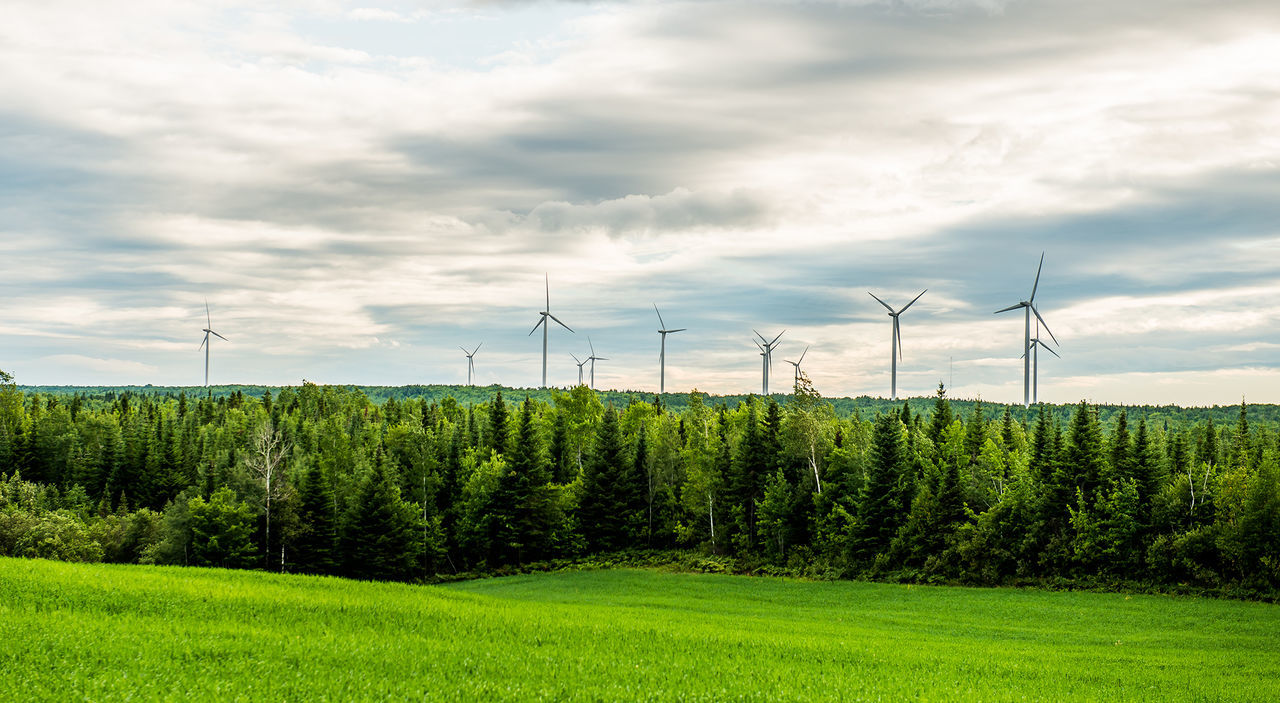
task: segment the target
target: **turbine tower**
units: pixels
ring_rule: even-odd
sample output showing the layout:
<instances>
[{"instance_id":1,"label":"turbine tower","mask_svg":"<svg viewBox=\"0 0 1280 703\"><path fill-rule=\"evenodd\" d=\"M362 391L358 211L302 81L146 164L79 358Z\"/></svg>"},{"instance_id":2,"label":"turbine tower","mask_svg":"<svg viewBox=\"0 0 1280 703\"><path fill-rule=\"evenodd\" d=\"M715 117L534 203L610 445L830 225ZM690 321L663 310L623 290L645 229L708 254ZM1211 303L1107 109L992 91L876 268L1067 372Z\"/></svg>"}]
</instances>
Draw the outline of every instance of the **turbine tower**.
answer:
<instances>
[{"instance_id":1,"label":"turbine tower","mask_svg":"<svg viewBox=\"0 0 1280 703\"><path fill-rule=\"evenodd\" d=\"M596 360L609 360L606 358L596 356L594 350L590 337L588 337L589 345L592 354L586 360L591 362L590 375L590 387L594 389L594 365Z\"/></svg>"},{"instance_id":2,"label":"turbine tower","mask_svg":"<svg viewBox=\"0 0 1280 703\"><path fill-rule=\"evenodd\" d=\"M660 393L665 393L665 338L667 334L684 331L688 328L670 329L666 329L655 302L654 307L660 322L660 328L658 331L661 337L660 364Z\"/></svg>"},{"instance_id":3,"label":"turbine tower","mask_svg":"<svg viewBox=\"0 0 1280 703\"><path fill-rule=\"evenodd\" d=\"M781 332L771 341L753 329L753 332L760 338L761 342L752 341L761 349L761 354L763 357L763 378L762 387L763 395L769 396L769 373L771 366L771 355L776 346L779 338L785 333L785 329Z\"/></svg>"},{"instance_id":4,"label":"turbine tower","mask_svg":"<svg viewBox=\"0 0 1280 703\"><path fill-rule=\"evenodd\" d=\"M590 361L590 358L582 360L579 360L575 355L571 353L571 356L574 358L577 365L579 374L578 379L578 384L579 386L583 385L583 369L584 365Z\"/></svg>"},{"instance_id":5,"label":"turbine tower","mask_svg":"<svg viewBox=\"0 0 1280 703\"><path fill-rule=\"evenodd\" d=\"M899 316L918 300L927 290L927 288L905 306L896 311L890 306L872 293L867 293L888 310L888 314L892 319L891 348L891 400L896 400L896 374L897 364L902 355L902 351Z\"/></svg>"},{"instance_id":6,"label":"turbine tower","mask_svg":"<svg viewBox=\"0 0 1280 703\"><path fill-rule=\"evenodd\" d=\"M1030 298L995 312L997 314L1023 308L1024 314L1024 408L1029 408L1031 401L1030 397L1031 375L1031 325L1030 321L1033 314L1049 333L1055 344L1059 343L1033 304L1038 286L1038 282L1043 265L1044 253L1042 254Z\"/></svg>"},{"instance_id":7,"label":"turbine tower","mask_svg":"<svg viewBox=\"0 0 1280 703\"><path fill-rule=\"evenodd\" d=\"M800 374L800 366L804 357L807 353L809 346L806 346L805 350L804 350L797 361L784 360L785 362L794 366L794 378L793 385L798 385Z\"/></svg>"},{"instance_id":8,"label":"turbine tower","mask_svg":"<svg viewBox=\"0 0 1280 703\"><path fill-rule=\"evenodd\" d=\"M203 348L206 352L205 357L205 387L209 386L209 350L211 346L210 339L211 334L227 342L226 338L211 329L211 319L209 311L209 307L206 299L205 303L206 307L207 326L202 330L205 334L202 342L199 348Z\"/></svg>"},{"instance_id":9,"label":"turbine tower","mask_svg":"<svg viewBox=\"0 0 1280 703\"><path fill-rule=\"evenodd\" d=\"M467 385L469 386L473 385L474 359L472 359L482 344L481 342L475 349L469 352L464 348L460 346L459 348L463 351L468 361L467 380Z\"/></svg>"},{"instance_id":10,"label":"turbine tower","mask_svg":"<svg viewBox=\"0 0 1280 703\"><path fill-rule=\"evenodd\" d=\"M548 336L549 323L548 319L553 320L572 333L573 330L549 312L549 278L544 274L546 289L546 309L539 313L541 317L529 334L530 337L537 330L539 326L543 327L542 381L542 387L547 388L546 376L547 372Z\"/></svg>"},{"instance_id":11,"label":"turbine tower","mask_svg":"<svg viewBox=\"0 0 1280 703\"><path fill-rule=\"evenodd\" d=\"M1032 338L1031 342L1032 354L1032 404L1038 404L1038 349L1042 347L1055 356L1061 358L1059 354L1051 347L1038 338L1040 323L1037 318L1036 329L1036 336Z\"/></svg>"}]
</instances>

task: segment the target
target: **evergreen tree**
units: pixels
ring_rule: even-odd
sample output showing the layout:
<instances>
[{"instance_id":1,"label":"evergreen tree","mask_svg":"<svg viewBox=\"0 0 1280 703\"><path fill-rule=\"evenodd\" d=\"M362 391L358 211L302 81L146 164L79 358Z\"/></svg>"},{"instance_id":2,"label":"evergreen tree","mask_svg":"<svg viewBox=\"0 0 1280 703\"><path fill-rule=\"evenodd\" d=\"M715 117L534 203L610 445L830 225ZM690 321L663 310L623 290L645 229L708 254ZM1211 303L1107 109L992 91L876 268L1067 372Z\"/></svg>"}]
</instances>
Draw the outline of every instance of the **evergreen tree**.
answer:
<instances>
[{"instance_id":1,"label":"evergreen tree","mask_svg":"<svg viewBox=\"0 0 1280 703\"><path fill-rule=\"evenodd\" d=\"M369 473L360 487L342 528L340 542L343 561L342 570L349 577L365 580L405 580L413 576L416 563L417 534L415 528L416 511L402 500L398 477L394 476L387 455L379 449L375 458L373 470Z\"/></svg>"},{"instance_id":2,"label":"evergreen tree","mask_svg":"<svg viewBox=\"0 0 1280 703\"><path fill-rule=\"evenodd\" d=\"M942 447L944 432L955 422L955 417L948 399L947 400L945 388L940 381L928 433L928 437L936 448Z\"/></svg>"},{"instance_id":3,"label":"evergreen tree","mask_svg":"<svg viewBox=\"0 0 1280 703\"><path fill-rule=\"evenodd\" d=\"M189 502L191 541L191 565L229 568L249 568L256 562L256 545L253 538L256 517L253 510L248 504L239 502L229 488L223 487L214 493L208 501L198 496Z\"/></svg>"},{"instance_id":4,"label":"evergreen tree","mask_svg":"<svg viewBox=\"0 0 1280 703\"><path fill-rule=\"evenodd\" d=\"M1130 436L1127 423L1127 411L1122 409L1118 416L1116 426L1111 435L1109 450L1110 476L1113 481L1120 481L1132 478L1134 474L1133 459Z\"/></svg>"},{"instance_id":5,"label":"evergreen tree","mask_svg":"<svg viewBox=\"0 0 1280 703\"><path fill-rule=\"evenodd\" d=\"M876 555L885 551L899 527L903 510L903 475L907 468L903 437L904 429L896 414L891 412L879 415L875 421L871 458L866 480L859 496L855 526L850 546L851 556L856 563L869 564Z\"/></svg>"},{"instance_id":6,"label":"evergreen tree","mask_svg":"<svg viewBox=\"0 0 1280 703\"><path fill-rule=\"evenodd\" d=\"M498 525L494 555L503 563L522 563L547 557L550 553L558 516L549 484L550 480L532 418L532 403L527 398L523 405L519 423L506 457L508 462L494 495L492 508Z\"/></svg>"},{"instance_id":7,"label":"evergreen tree","mask_svg":"<svg viewBox=\"0 0 1280 703\"><path fill-rule=\"evenodd\" d=\"M484 447L486 456L494 452L501 454L506 451L507 420L507 410L501 392L497 392L489 407L489 416L488 431L484 439Z\"/></svg>"},{"instance_id":8,"label":"evergreen tree","mask_svg":"<svg viewBox=\"0 0 1280 703\"><path fill-rule=\"evenodd\" d=\"M616 413L611 406L604 413L593 449L584 465L582 475L581 496L577 512L579 527L590 551L610 551L626 548L636 526L628 523L637 517L624 477L625 455Z\"/></svg>"},{"instance_id":9,"label":"evergreen tree","mask_svg":"<svg viewBox=\"0 0 1280 703\"><path fill-rule=\"evenodd\" d=\"M965 425L965 449L971 463L976 462L981 454L982 448L986 440L986 425L983 413L983 405L980 400L974 403L973 411Z\"/></svg>"},{"instance_id":10,"label":"evergreen tree","mask_svg":"<svg viewBox=\"0 0 1280 703\"><path fill-rule=\"evenodd\" d=\"M764 482L769 474L769 461L764 434L761 430L755 403L751 402L743 435L734 454L729 484L734 500L733 510L739 549L753 550L757 544L756 505L763 495Z\"/></svg>"},{"instance_id":11,"label":"evergreen tree","mask_svg":"<svg viewBox=\"0 0 1280 703\"><path fill-rule=\"evenodd\" d=\"M297 514L299 526L290 546L296 570L307 573L331 574L336 572L338 539L336 501L332 486L324 470L317 466L312 465L304 467L298 483L298 505Z\"/></svg>"}]
</instances>

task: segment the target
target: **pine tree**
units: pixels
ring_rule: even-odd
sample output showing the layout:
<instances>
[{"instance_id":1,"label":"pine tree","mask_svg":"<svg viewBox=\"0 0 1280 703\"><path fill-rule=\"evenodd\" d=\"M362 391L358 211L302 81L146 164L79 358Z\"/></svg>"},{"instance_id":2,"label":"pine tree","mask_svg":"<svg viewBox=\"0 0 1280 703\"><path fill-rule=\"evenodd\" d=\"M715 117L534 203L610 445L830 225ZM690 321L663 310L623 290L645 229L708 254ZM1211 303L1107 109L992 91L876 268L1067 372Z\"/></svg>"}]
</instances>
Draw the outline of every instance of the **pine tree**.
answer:
<instances>
[{"instance_id":1,"label":"pine tree","mask_svg":"<svg viewBox=\"0 0 1280 703\"><path fill-rule=\"evenodd\" d=\"M412 577L416 565L417 537L415 526L416 511L402 500L398 478L393 475L388 458L379 448L374 460L374 467L362 484L341 531L342 570L349 577L366 580L406 580Z\"/></svg>"},{"instance_id":2,"label":"pine tree","mask_svg":"<svg viewBox=\"0 0 1280 703\"><path fill-rule=\"evenodd\" d=\"M986 440L986 425L983 413L982 401L975 402L973 411L965 425L965 449L971 463L976 462L981 453L984 444Z\"/></svg>"},{"instance_id":3,"label":"pine tree","mask_svg":"<svg viewBox=\"0 0 1280 703\"><path fill-rule=\"evenodd\" d=\"M331 574L336 572L338 539L336 505L332 486L325 471L317 466L304 467L299 479L297 516L299 527L292 541L291 550L296 570L307 573Z\"/></svg>"},{"instance_id":4,"label":"pine tree","mask_svg":"<svg viewBox=\"0 0 1280 703\"><path fill-rule=\"evenodd\" d=\"M532 418L532 403L526 398L517 428L506 456L508 464L493 497L493 510L498 526L495 543L495 556L503 563L522 563L544 558L550 554L557 516L552 494L549 484L550 480Z\"/></svg>"},{"instance_id":5,"label":"pine tree","mask_svg":"<svg viewBox=\"0 0 1280 703\"><path fill-rule=\"evenodd\" d=\"M755 403L751 403L743 435L735 451L728 481L734 502L732 507L736 525L736 535L741 548L752 551L758 543L756 520L756 504L763 494L764 483L769 474L770 461L766 450L764 434L761 430Z\"/></svg>"},{"instance_id":6,"label":"pine tree","mask_svg":"<svg viewBox=\"0 0 1280 703\"><path fill-rule=\"evenodd\" d=\"M1111 435L1109 452L1110 476L1113 481L1122 481L1133 477L1134 473L1132 448L1130 443L1131 439L1128 429L1127 420L1127 411L1122 409L1117 419L1117 424Z\"/></svg>"},{"instance_id":7,"label":"pine tree","mask_svg":"<svg viewBox=\"0 0 1280 703\"><path fill-rule=\"evenodd\" d=\"M484 439L484 447L486 457L493 451L501 454L506 451L507 419L507 410L501 392L497 392L489 407L489 423L488 431Z\"/></svg>"},{"instance_id":8,"label":"pine tree","mask_svg":"<svg viewBox=\"0 0 1280 703\"><path fill-rule=\"evenodd\" d=\"M1095 500L1107 477L1101 432L1094 409L1089 407L1086 402L1081 401L1072 418L1069 431L1070 437L1063 457L1062 468L1069 480L1073 479L1074 487L1081 489L1087 502L1091 503Z\"/></svg>"},{"instance_id":9,"label":"pine tree","mask_svg":"<svg viewBox=\"0 0 1280 703\"><path fill-rule=\"evenodd\" d=\"M940 381L935 402L935 407L931 418L928 435L936 449L940 449L943 442L943 433L954 423L955 417L948 399L947 400L945 388Z\"/></svg>"},{"instance_id":10,"label":"pine tree","mask_svg":"<svg viewBox=\"0 0 1280 703\"><path fill-rule=\"evenodd\" d=\"M629 531L627 521L630 516L625 512L627 501L623 495L624 485L622 477L625 457L616 413L611 406L604 412L593 449L584 465L582 475L581 497L576 515L582 534L590 551L610 551L625 548Z\"/></svg>"},{"instance_id":11,"label":"pine tree","mask_svg":"<svg viewBox=\"0 0 1280 703\"><path fill-rule=\"evenodd\" d=\"M858 500L855 529L850 546L851 556L856 563L869 564L876 555L885 551L900 525L903 511L903 475L907 468L903 437L903 427L896 414L892 412L878 415L875 421L870 466Z\"/></svg>"}]
</instances>

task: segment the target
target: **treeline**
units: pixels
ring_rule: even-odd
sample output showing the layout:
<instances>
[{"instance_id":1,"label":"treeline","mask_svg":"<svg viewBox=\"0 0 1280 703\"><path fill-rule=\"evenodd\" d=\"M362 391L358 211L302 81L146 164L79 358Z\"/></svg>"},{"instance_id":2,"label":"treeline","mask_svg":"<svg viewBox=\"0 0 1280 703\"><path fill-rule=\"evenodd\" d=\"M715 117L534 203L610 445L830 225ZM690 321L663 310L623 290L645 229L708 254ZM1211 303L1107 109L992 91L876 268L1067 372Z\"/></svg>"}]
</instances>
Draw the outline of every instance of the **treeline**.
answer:
<instances>
[{"instance_id":1,"label":"treeline","mask_svg":"<svg viewBox=\"0 0 1280 703\"><path fill-rule=\"evenodd\" d=\"M253 398L237 391L214 398L127 393L97 398L20 392L6 377L0 399L0 554L66 559L257 568L379 579L431 579L437 574L498 571L531 562L640 548L698 550L763 570L818 576L984 584L1055 583L1210 590L1239 596L1273 598L1280 592L1280 432L1239 405L1231 423L1150 423L1119 410L1108 422L1084 402L1065 417L1041 411L1026 418L976 402L961 414L942 391L925 408L902 403L875 414L842 416L803 379L785 404L760 398L713 406L691 393L679 411L639 399L614 408L584 386L552 394L549 402L507 399L499 392L479 403L389 399L379 405L359 390L306 384Z\"/></svg>"}]
</instances>

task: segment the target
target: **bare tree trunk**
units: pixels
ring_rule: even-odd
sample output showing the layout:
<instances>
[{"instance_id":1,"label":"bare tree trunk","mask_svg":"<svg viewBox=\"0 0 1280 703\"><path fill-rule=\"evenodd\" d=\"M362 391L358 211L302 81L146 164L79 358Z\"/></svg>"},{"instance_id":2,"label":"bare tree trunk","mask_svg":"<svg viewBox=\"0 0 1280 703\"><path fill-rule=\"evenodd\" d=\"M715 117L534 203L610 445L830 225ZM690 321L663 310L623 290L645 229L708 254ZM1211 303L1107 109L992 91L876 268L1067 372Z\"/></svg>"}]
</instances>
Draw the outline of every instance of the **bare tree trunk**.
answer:
<instances>
[{"instance_id":1,"label":"bare tree trunk","mask_svg":"<svg viewBox=\"0 0 1280 703\"><path fill-rule=\"evenodd\" d=\"M272 499L284 496L285 486L282 475L285 457L291 448L274 428L269 418L255 432L251 439L252 446L245 462L253 474L263 483L264 491L265 514L264 557L266 568L270 568L269 560L271 552L270 536ZM280 566L283 568L283 546Z\"/></svg>"}]
</instances>

